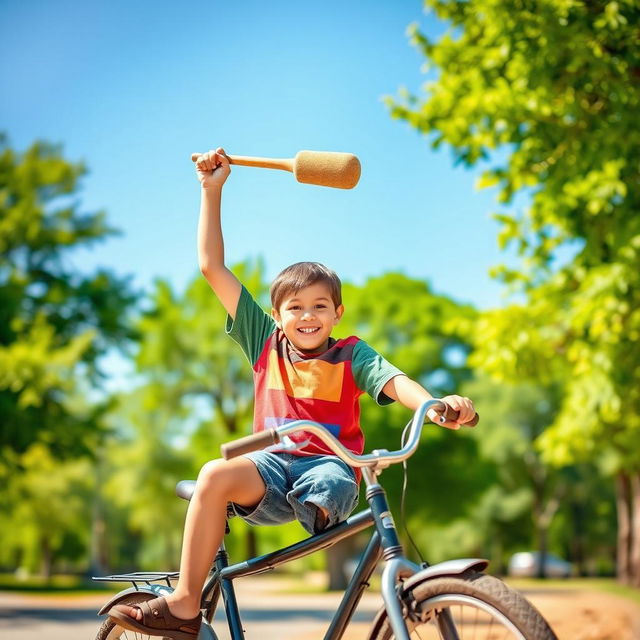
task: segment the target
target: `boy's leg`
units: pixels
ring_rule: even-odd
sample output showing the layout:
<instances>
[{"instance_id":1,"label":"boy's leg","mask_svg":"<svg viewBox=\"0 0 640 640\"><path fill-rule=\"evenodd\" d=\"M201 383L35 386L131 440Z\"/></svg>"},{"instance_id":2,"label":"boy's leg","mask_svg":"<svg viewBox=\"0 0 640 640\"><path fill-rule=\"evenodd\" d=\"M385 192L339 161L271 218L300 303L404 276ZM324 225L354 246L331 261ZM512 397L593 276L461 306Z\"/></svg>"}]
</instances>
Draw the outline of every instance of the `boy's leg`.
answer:
<instances>
[{"instance_id":1,"label":"boy's leg","mask_svg":"<svg viewBox=\"0 0 640 640\"><path fill-rule=\"evenodd\" d=\"M254 463L246 458L240 457L230 460L217 460L206 463L202 468L198 477L195 490L188 507L184 529L179 581L174 592L166 596L170 611L176 617L186 619L194 618L199 613L201 591L216 553L223 539L228 502L232 502L249 508L259 503L265 494L265 484ZM127 614L141 621L142 615L139 609L128 607Z\"/></svg>"},{"instance_id":2,"label":"boy's leg","mask_svg":"<svg viewBox=\"0 0 640 640\"><path fill-rule=\"evenodd\" d=\"M359 489L353 472L345 463L335 456L301 457L292 464L291 473L294 479L291 490L286 497L301 524L309 533L318 533L328 526L332 526L347 518L357 504Z\"/></svg>"}]
</instances>

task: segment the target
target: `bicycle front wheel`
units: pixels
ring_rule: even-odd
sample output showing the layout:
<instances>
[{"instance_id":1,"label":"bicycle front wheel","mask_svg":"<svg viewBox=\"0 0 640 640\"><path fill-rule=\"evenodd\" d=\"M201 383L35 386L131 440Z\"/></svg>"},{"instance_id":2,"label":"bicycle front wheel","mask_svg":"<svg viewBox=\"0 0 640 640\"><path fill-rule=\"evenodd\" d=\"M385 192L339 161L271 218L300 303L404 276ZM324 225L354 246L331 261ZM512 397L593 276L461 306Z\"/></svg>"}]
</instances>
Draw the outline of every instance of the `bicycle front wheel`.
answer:
<instances>
[{"instance_id":1,"label":"bicycle front wheel","mask_svg":"<svg viewBox=\"0 0 640 640\"><path fill-rule=\"evenodd\" d=\"M411 637L420 640L556 640L556 636L542 616L524 597L498 579L491 576L472 572L463 576L435 578L416 585L405 597L405 621ZM370 635L370 640L389 640L394 637L386 613L382 611L377 617Z\"/></svg>"}]
</instances>

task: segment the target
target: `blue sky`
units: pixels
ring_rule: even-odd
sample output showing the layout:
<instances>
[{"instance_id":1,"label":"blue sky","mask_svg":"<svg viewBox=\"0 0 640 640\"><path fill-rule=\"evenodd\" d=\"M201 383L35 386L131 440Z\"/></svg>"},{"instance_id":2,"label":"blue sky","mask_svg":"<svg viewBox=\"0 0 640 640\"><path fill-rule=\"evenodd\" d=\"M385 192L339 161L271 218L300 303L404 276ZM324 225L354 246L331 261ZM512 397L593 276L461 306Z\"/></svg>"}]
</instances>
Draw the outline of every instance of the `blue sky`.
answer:
<instances>
[{"instance_id":1,"label":"blue sky","mask_svg":"<svg viewBox=\"0 0 640 640\"><path fill-rule=\"evenodd\" d=\"M89 168L80 196L84 211L103 209L123 235L87 251L76 252L74 263L83 270L106 265L120 274L132 274L138 287L148 287L156 276L167 278L179 289L198 273L195 239L200 193L189 154L221 145L230 153L292 158L301 149L347 151L360 156L363 178L355 189L348 191L299 184L289 173L234 167L223 194L223 221L228 264L259 255L265 259L268 278L297 260L320 260L335 269L343 279L358 283L391 269L429 280L435 290L486 308L502 304L502 286L490 280L487 269L503 260L496 243L497 226L488 215L497 208L493 193L473 188L479 170L454 169L450 151L433 152L424 138L402 121L393 121L381 99L405 86L415 93L425 81L420 54L408 44L406 26L415 21L431 35L443 29L417 0L280 1L197 2L3 0L0 4L0 123L15 148L23 149L37 138L62 144L69 160L83 160Z\"/></svg>"}]
</instances>

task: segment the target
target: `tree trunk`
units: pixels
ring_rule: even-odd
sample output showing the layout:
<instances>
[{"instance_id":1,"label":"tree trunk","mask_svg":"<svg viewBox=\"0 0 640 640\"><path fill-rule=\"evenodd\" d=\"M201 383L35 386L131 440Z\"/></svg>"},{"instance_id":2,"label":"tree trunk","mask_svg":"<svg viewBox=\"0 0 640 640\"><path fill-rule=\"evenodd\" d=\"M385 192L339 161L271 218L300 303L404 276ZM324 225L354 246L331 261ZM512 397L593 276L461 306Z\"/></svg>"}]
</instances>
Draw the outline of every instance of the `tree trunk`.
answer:
<instances>
[{"instance_id":1,"label":"tree trunk","mask_svg":"<svg viewBox=\"0 0 640 640\"><path fill-rule=\"evenodd\" d=\"M631 538L631 504L630 499L631 489L629 476L625 473L621 471L616 478L616 498L618 531L617 532L617 577L620 582L627 584L630 582L631 574L630 568Z\"/></svg>"},{"instance_id":2,"label":"tree trunk","mask_svg":"<svg viewBox=\"0 0 640 640\"><path fill-rule=\"evenodd\" d=\"M107 524L105 520L105 505L102 493L102 488L104 485L104 475L105 461L104 446L99 445L96 450L96 454L94 496L92 508L92 518L88 575L93 576L105 575L109 562L107 540Z\"/></svg>"},{"instance_id":3,"label":"tree trunk","mask_svg":"<svg viewBox=\"0 0 640 640\"><path fill-rule=\"evenodd\" d=\"M258 549L256 532L253 527L249 527L246 532L245 544L246 546L246 558L252 558L258 556Z\"/></svg>"},{"instance_id":4,"label":"tree trunk","mask_svg":"<svg viewBox=\"0 0 640 640\"><path fill-rule=\"evenodd\" d=\"M577 567L578 575L584 577L588 575L585 554L585 538L584 533L586 530L584 512L584 508L581 502L571 502L570 509L572 524L572 539L570 544L571 554L571 559Z\"/></svg>"},{"instance_id":5,"label":"tree trunk","mask_svg":"<svg viewBox=\"0 0 640 640\"><path fill-rule=\"evenodd\" d=\"M179 567L179 554L176 553L176 546L174 537L174 533L166 531L164 535L164 541L165 559L164 563L165 567L170 568L176 566L176 562Z\"/></svg>"},{"instance_id":6,"label":"tree trunk","mask_svg":"<svg viewBox=\"0 0 640 640\"><path fill-rule=\"evenodd\" d=\"M538 495L534 500L534 513L533 513L539 557L536 569L536 577L540 578L544 578L546 574L546 559L548 548L548 531L551 523L559 507L560 503L558 497L552 497L545 502L544 494L541 488Z\"/></svg>"},{"instance_id":7,"label":"tree trunk","mask_svg":"<svg viewBox=\"0 0 640 640\"><path fill-rule=\"evenodd\" d=\"M88 574L92 576L105 575L108 562L106 540L106 524L101 512L100 507L95 504L93 510L90 549L90 560Z\"/></svg>"},{"instance_id":8,"label":"tree trunk","mask_svg":"<svg viewBox=\"0 0 640 640\"><path fill-rule=\"evenodd\" d=\"M490 538L490 556L491 560L490 564L493 571L499 575L506 575L507 571L504 561L504 552L503 537L499 528L495 528Z\"/></svg>"},{"instance_id":9,"label":"tree trunk","mask_svg":"<svg viewBox=\"0 0 640 640\"><path fill-rule=\"evenodd\" d=\"M345 565L353 549L353 545L351 539L347 539L339 542L326 550L326 561L328 577L328 589L334 591L346 589L350 576L347 576Z\"/></svg>"},{"instance_id":10,"label":"tree trunk","mask_svg":"<svg viewBox=\"0 0 640 640\"><path fill-rule=\"evenodd\" d=\"M630 569L630 581L632 586L636 587L640 587L640 472L636 471L631 474L630 483L630 509L631 513L630 550L630 559L629 563Z\"/></svg>"},{"instance_id":11,"label":"tree trunk","mask_svg":"<svg viewBox=\"0 0 640 640\"><path fill-rule=\"evenodd\" d=\"M97 576L105 574L108 563L106 539L106 523L104 517L104 511L102 498L99 487L94 496L92 512L92 520L90 546L90 559L88 571L88 575L93 576ZM102 479L98 477L99 482ZM97 475L100 476L99 470Z\"/></svg>"},{"instance_id":12,"label":"tree trunk","mask_svg":"<svg viewBox=\"0 0 640 640\"><path fill-rule=\"evenodd\" d=\"M538 542L537 546L539 554L536 570L536 578L544 578L546 574L546 565L547 543L547 528L538 524L537 539Z\"/></svg>"},{"instance_id":13,"label":"tree trunk","mask_svg":"<svg viewBox=\"0 0 640 640\"><path fill-rule=\"evenodd\" d=\"M52 576L53 555L49 539L45 534L41 539L40 545L41 551L41 574L48 582Z\"/></svg>"}]
</instances>

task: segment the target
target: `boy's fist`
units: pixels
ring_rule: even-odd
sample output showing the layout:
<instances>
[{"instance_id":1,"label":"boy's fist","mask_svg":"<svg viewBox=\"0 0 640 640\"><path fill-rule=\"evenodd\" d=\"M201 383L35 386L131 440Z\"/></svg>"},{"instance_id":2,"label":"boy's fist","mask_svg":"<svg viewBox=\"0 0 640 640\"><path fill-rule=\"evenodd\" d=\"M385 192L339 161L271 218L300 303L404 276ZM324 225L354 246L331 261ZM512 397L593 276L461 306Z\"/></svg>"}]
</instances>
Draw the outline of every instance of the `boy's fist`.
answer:
<instances>
[{"instance_id":1,"label":"boy's fist","mask_svg":"<svg viewBox=\"0 0 640 640\"><path fill-rule=\"evenodd\" d=\"M203 188L222 187L230 173L230 166L229 161L223 149L219 146L215 151L211 150L199 156L195 163L195 167L198 179Z\"/></svg>"},{"instance_id":2,"label":"boy's fist","mask_svg":"<svg viewBox=\"0 0 640 640\"><path fill-rule=\"evenodd\" d=\"M456 395L449 395L440 399L459 414L457 420L440 423L438 413L430 411L428 414L430 419L440 425L447 428L456 430L463 426L470 426L465 424L473 419L476 413L473 403L469 398Z\"/></svg>"}]
</instances>

